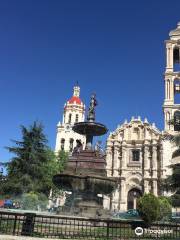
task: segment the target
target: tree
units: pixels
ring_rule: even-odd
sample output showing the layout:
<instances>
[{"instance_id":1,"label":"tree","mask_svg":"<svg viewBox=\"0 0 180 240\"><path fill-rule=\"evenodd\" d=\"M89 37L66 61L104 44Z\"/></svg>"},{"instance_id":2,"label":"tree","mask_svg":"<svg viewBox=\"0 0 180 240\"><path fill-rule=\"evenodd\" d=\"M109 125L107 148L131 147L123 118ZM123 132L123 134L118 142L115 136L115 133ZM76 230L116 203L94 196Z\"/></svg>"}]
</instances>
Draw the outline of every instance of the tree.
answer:
<instances>
[{"instance_id":1,"label":"tree","mask_svg":"<svg viewBox=\"0 0 180 240\"><path fill-rule=\"evenodd\" d=\"M47 145L47 140L45 135L43 132L43 127L41 123L35 122L28 128L24 127L26 126L21 126L22 139L21 141L13 140L15 146L11 147L6 147L10 152L16 155L12 158L7 167L7 171L8 173L7 178L2 188L4 194L8 194L12 196L16 196L25 193L33 192L36 193L42 193L48 196L50 190L53 184L52 181L52 177L58 170L58 165L54 154Z\"/></svg>"},{"instance_id":2,"label":"tree","mask_svg":"<svg viewBox=\"0 0 180 240\"><path fill-rule=\"evenodd\" d=\"M173 164L170 166L172 170L172 175L170 176L162 182L162 188L168 191L170 190L173 194L171 197L172 202L172 206L176 207L180 207L180 162L176 162L178 163ZM179 158L178 161L180 158L180 132L179 134L180 126L180 119L175 118L175 119L169 121L169 124L175 126L175 127L178 132L179 133L173 134L175 135L167 134L165 137L165 139L167 139L174 143L176 147L177 148L175 152L173 153L172 158Z\"/></svg>"},{"instance_id":3,"label":"tree","mask_svg":"<svg viewBox=\"0 0 180 240\"><path fill-rule=\"evenodd\" d=\"M57 167L56 169L58 174L63 172L65 169L67 164L69 153L64 151L65 150L60 150L56 156L56 163ZM63 197L65 193L65 191L61 189L54 185L52 187L52 192L51 190L52 195L50 196L52 201L53 200L54 200L60 197L60 196Z\"/></svg>"},{"instance_id":4,"label":"tree","mask_svg":"<svg viewBox=\"0 0 180 240\"><path fill-rule=\"evenodd\" d=\"M58 168L59 172L59 173L63 172L66 166L69 154L70 153L63 151L65 150L60 150L57 155Z\"/></svg>"},{"instance_id":5,"label":"tree","mask_svg":"<svg viewBox=\"0 0 180 240\"><path fill-rule=\"evenodd\" d=\"M160 203L157 197L152 194L153 193L147 193L149 194L144 194L140 199L139 197L137 204L137 208L140 214L140 215L147 225L149 225L153 222L158 220L160 217Z\"/></svg>"}]
</instances>

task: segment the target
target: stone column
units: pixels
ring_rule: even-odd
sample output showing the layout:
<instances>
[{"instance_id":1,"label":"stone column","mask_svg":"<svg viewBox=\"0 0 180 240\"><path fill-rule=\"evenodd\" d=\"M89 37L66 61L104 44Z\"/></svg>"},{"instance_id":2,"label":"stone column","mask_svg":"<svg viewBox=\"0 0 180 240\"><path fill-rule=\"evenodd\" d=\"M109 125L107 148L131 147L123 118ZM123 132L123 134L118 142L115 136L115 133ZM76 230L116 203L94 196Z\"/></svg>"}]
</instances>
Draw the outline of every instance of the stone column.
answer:
<instances>
[{"instance_id":1,"label":"stone column","mask_svg":"<svg viewBox=\"0 0 180 240\"><path fill-rule=\"evenodd\" d=\"M164 171L163 158L163 147L161 144L160 151L160 177L161 179L164 175Z\"/></svg>"},{"instance_id":2,"label":"stone column","mask_svg":"<svg viewBox=\"0 0 180 240\"><path fill-rule=\"evenodd\" d=\"M127 155L126 150L126 144L124 141L122 144L122 169L126 168L126 159Z\"/></svg>"},{"instance_id":3,"label":"stone column","mask_svg":"<svg viewBox=\"0 0 180 240\"><path fill-rule=\"evenodd\" d=\"M156 196L158 196L157 185L157 180L153 180L153 194Z\"/></svg>"},{"instance_id":4,"label":"stone column","mask_svg":"<svg viewBox=\"0 0 180 240\"><path fill-rule=\"evenodd\" d=\"M112 210L116 210L117 212L118 208L119 196L119 189L118 187L112 195Z\"/></svg>"},{"instance_id":5,"label":"stone column","mask_svg":"<svg viewBox=\"0 0 180 240\"><path fill-rule=\"evenodd\" d=\"M146 180L144 180L144 193L149 193L149 182L146 178Z\"/></svg>"},{"instance_id":6,"label":"stone column","mask_svg":"<svg viewBox=\"0 0 180 240\"><path fill-rule=\"evenodd\" d=\"M127 198L126 194L127 196L126 191L126 187L125 183L126 185L125 179L121 179L121 182L120 187L121 185L120 189L121 193L120 196L120 200L121 206L120 207L124 204L126 203L127 199L125 198Z\"/></svg>"},{"instance_id":7,"label":"stone column","mask_svg":"<svg viewBox=\"0 0 180 240\"><path fill-rule=\"evenodd\" d=\"M135 210L136 208L137 210L137 198L134 198L133 205Z\"/></svg>"},{"instance_id":8,"label":"stone column","mask_svg":"<svg viewBox=\"0 0 180 240\"><path fill-rule=\"evenodd\" d=\"M149 153L149 147L145 142L144 151L144 175L145 177L149 177L150 164Z\"/></svg>"},{"instance_id":9,"label":"stone column","mask_svg":"<svg viewBox=\"0 0 180 240\"><path fill-rule=\"evenodd\" d=\"M170 98L171 102L174 102L174 77L170 79Z\"/></svg>"},{"instance_id":10,"label":"stone column","mask_svg":"<svg viewBox=\"0 0 180 240\"><path fill-rule=\"evenodd\" d=\"M111 176L112 161L112 146L113 144L111 140L109 140L107 141L106 152L106 164L107 162L106 168L107 172L107 176Z\"/></svg>"},{"instance_id":11,"label":"stone column","mask_svg":"<svg viewBox=\"0 0 180 240\"><path fill-rule=\"evenodd\" d=\"M120 188L120 210L126 211L127 209L126 210L127 206L127 200L126 185L126 179L124 178L121 179Z\"/></svg>"},{"instance_id":12,"label":"stone column","mask_svg":"<svg viewBox=\"0 0 180 240\"><path fill-rule=\"evenodd\" d=\"M169 71L173 71L173 45L171 43L167 43L166 46L166 54L167 52L166 57L166 70Z\"/></svg>"},{"instance_id":13,"label":"stone column","mask_svg":"<svg viewBox=\"0 0 180 240\"><path fill-rule=\"evenodd\" d=\"M154 143L152 147L152 166L153 174L153 178L157 178L157 145L155 145L155 141L153 141Z\"/></svg>"},{"instance_id":14,"label":"stone column","mask_svg":"<svg viewBox=\"0 0 180 240\"><path fill-rule=\"evenodd\" d=\"M118 177L119 173L118 175L119 171L120 164L119 159L119 145L118 141L115 141L114 144L114 175L112 176L117 177Z\"/></svg>"},{"instance_id":15,"label":"stone column","mask_svg":"<svg viewBox=\"0 0 180 240\"><path fill-rule=\"evenodd\" d=\"M143 161L143 159L142 148L140 148L140 158L139 159L141 164Z\"/></svg>"}]
</instances>

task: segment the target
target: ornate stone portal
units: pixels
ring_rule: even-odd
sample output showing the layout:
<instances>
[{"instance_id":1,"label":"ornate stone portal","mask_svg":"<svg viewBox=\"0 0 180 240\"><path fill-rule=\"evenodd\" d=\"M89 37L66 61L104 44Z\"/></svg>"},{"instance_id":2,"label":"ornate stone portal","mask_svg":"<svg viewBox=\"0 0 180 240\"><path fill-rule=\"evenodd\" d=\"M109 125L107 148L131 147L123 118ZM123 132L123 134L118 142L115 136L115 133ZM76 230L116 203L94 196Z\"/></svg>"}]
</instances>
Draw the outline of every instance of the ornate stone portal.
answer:
<instances>
[{"instance_id":1,"label":"ornate stone portal","mask_svg":"<svg viewBox=\"0 0 180 240\"><path fill-rule=\"evenodd\" d=\"M72 206L71 210L73 215L74 208L82 216L90 216L94 217L99 214L99 215L103 215L103 203L102 198L97 195L100 194L109 194L115 189L116 185L116 181L107 177L106 168L106 164L104 156L102 156L100 152L93 150L92 146L93 136L99 136L104 134L107 132L107 128L103 124L95 122L95 107L97 103L94 95L92 95L88 114L86 122L75 123L73 129L77 133L82 134L86 136L86 146L84 151L79 142L78 145L75 149L68 161L67 166L62 174L55 175L53 178L53 181L56 186L66 191L72 192Z\"/></svg>"}]
</instances>

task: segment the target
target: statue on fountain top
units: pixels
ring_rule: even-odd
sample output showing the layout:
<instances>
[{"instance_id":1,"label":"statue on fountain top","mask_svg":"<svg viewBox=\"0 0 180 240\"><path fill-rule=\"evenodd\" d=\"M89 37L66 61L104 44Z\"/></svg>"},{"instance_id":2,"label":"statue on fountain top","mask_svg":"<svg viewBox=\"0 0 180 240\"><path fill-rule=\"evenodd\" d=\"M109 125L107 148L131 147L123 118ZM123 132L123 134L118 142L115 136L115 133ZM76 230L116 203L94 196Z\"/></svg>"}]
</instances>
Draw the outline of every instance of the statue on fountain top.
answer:
<instances>
[{"instance_id":1,"label":"statue on fountain top","mask_svg":"<svg viewBox=\"0 0 180 240\"><path fill-rule=\"evenodd\" d=\"M97 105L96 95L94 94L92 94L89 108L88 110L87 119L88 122L94 122L95 120L95 108Z\"/></svg>"}]
</instances>

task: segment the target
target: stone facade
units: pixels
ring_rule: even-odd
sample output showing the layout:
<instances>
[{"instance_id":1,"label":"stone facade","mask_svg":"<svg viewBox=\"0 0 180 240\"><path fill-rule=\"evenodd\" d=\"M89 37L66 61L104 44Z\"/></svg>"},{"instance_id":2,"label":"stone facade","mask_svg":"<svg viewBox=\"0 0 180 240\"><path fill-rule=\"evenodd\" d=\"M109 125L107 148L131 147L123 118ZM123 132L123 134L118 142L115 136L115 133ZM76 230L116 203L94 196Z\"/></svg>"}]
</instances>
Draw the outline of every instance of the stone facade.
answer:
<instances>
[{"instance_id":1,"label":"stone facade","mask_svg":"<svg viewBox=\"0 0 180 240\"><path fill-rule=\"evenodd\" d=\"M76 133L72 130L72 126L77 122L83 122L85 117L85 106L83 102L81 101L80 96L80 87L75 85L73 95L65 104L64 107L63 118L62 123L60 122L58 123L57 128L57 133L55 150L56 154L59 150L64 150L68 152L72 152L74 147L76 146L76 140L81 140L81 141L84 147L85 145L85 137L82 135Z\"/></svg>"},{"instance_id":2,"label":"stone facade","mask_svg":"<svg viewBox=\"0 0 180 240\"><path fill-rule=\"evenodd\" d=\"M127 121L110 134L107 140L106 154L107 168L108 177L112 177L117 179L119 186L110 199L106 198L104 202L105 208L110 208L114 210L126 210L130 208L136 208L136 199L144 193L152 192L156 195L160 195L159 184L159 180L166 174L164 169L162 160L163 154L163 147L161 139L161 132L156 128L155 124L149 124L146 118L143 122L139 117L136 119L133 117L129 123Z\"/></svg>"}]
</instances>

